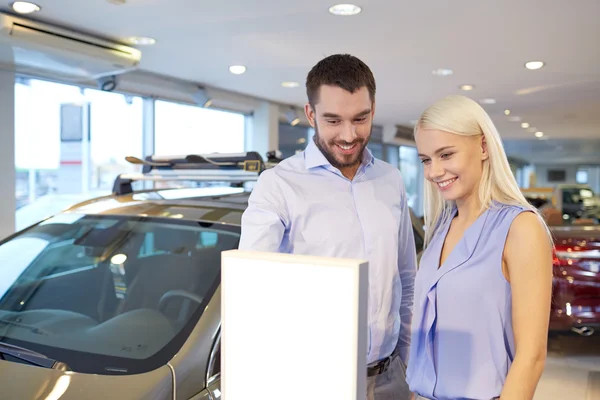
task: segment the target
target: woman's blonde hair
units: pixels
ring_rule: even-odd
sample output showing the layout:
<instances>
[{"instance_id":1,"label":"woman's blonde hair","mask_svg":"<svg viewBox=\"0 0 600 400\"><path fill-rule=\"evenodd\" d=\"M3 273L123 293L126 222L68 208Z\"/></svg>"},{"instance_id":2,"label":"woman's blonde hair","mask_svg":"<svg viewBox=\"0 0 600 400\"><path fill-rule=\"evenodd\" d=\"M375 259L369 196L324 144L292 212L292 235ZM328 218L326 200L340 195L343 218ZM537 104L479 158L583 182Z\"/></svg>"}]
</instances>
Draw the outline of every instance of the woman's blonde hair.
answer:
<instances>
[{"instance_id":1,"label":"woman's blonde hair","mask_svg":"<svg viewBox=\"0 0 600 400\"><path fill-rule=\"evenodd\" d=\"M452 95L438 101L425 110L415 126L414 135L420 129L433 129L464 136L477 136L482 135L485 141L488 155L488 159L483 161L483 170L479 187L479 198L482 212L489 208L494 201L505 204L526 207L539 214L526 200L517 183L511 169L498 132L489 116L481 106L471 99L464 96ZM454 202L445 201L434 184L425 179L424 186L424 203L425 243L428 244L442 222L450 218L454 207Z\"/></svg>"}]
</instances>

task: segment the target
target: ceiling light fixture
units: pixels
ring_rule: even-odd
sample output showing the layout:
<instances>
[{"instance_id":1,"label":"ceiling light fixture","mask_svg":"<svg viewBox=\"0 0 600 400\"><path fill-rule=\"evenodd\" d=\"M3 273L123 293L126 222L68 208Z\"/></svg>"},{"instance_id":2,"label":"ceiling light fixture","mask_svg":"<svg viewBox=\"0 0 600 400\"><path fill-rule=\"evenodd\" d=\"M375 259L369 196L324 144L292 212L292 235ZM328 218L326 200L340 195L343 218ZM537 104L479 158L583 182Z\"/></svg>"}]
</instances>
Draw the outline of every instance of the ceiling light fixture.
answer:
<instances>
[{"instance_id":1,"label":"ceiling light fixture","mask_svg":"<svg viewBox=\"0 0 600 400\"><path fill-rule=\"evenodd\" d=\"M535 136L538 138L540 138L544 136L544 133L540 131L539 131L535 133Z\"/></svg>"},{"instance_id":2,"label":"ceiling light fixture","mask_svg":"<svg viewBox=\"0 0 600 400\"><path fill-rule=\"evenodd\" d=\"M287 88L294 88L299 87L299 83L298 82L286 81L281 83L281 86Z\"/></svg>"},{"instance_id":3,"label":"ceiling light fixture","mask_svg":"<svg viewBox=\"0 0 600 400\"><path fill-rule=\"evenodd\" d=\"M353 16L358 14L363 10L359 6L351 4L338 4L330 7L329 10L330 13L337 16Z\"/></svg>"},{"instance_id":4,"label":"ceiling light fixture","mask_svg":"<svg viewBox=\"0 0 600 400\"><path fill-rule=\"evenodd\" d=\"M479 103L488 105L495 104L496 104L496 100L492 98L486 98L479 101L481 102Z\"/></svg>"},{"instance_id":5,"label":"ceiling light fixture","mask_svg":"<svg viewBox=\"0 0 600 400\"><path fill-rule=\"evenodd\" d=\"M205 88L201 87L198 87L198 89L194 94L193 92L192 97L197 104L204 108L207 108L211 106L213 102L212 98L209 96Z\"/></svg>"},{"instance_id":6,"label":"ceiling light fixture","mask_svg":"<svg viewBox=\"0 0 600 400\"><path fill-rule=\"evenodd\" d=\"M233 74L238 75L240 75L246 72L246 67L242 65L233 65L229 67L229 71Z\"/></svg>"},{"instance_id":7,"label":"ceiling light fixture","mask_svg":"<svg viewBox=\"0 0 600 400\"><path fill-rule=\"evenodd\" d=\"M530 127L530 124L526 122L523 122L521 125L521 127L525 129Z\"/></svg>"},{"instance_id":8,"label":"ceiling light fixture","mask_svg":"<svg viewBox=\"0 0 600 400\"><path fill-rule=\"evenodd\" d=\"M470 91L474 89L474 85L466 84L462 84L464 85L459 86L459 89L465 91Z\"/></svg>"},{"instance_id":9,"label":"ceiling light fixture","mask_svg":"<svg viewBox=\"0 0 600 400\"><path fill-rule=\"evenodd\" d=\"M299 124L301 122L299 117L294 107L292 105L285 113L285 115L287 119L291 126L295 126Z\"/></svg>"},{"instance_id":10,"label":"ceiling light fixture","mask_svg":"<svg viewBox=\"0 0 600 400\"><path fill-rule=\"evenodd\" d=\"M517 116L513 116L508 118L508 120L511 122L520 122L521 120L521 118Z\"/></svg>"},{"instance_id":11,"label":"ceiling light fixture","mask_svg":"<svg viewBox=\"0 0 600 400\"><path fill-rule=\"evenodd\" d=\"M526 69L535 70L542 68L545 64L543 61L530 61L525 64Z\"/></svg>"},{"instance_id":12,"label":"ceiling light fixture","mask_svg":"<svg viewBox=\"0 0 600 400\"><path fill-rule=\"evenodd\" d=\"M149 37L134 36L127 38L126 40L127 44L148 46L156 44L156 39Z\"/></svg>"},{"instance_id":13,"label":"ceiling light fixture","mask_svg":"<svg viewBox=\"0 0 600 400\"><path fill-rule=\"evenodd\" d=\"M504 114L508 116L509 114L510 116L511 111L508 109L507 108L504 112Z\"/></svg>"},{"instance_id":14,"label":"ceiling light fixture","mask_svg":"<svg viewBox=\"0 0 600 400\"><path fill-rule=\"evenodd\" d=\"M436 76L448 76L453 75L453 70L448 68L439 68L432 71L432 74Z\"/></svg>"},{"instance_id":15,"label":"ceiling light fixture","mask_svg":"<svg viewBox=\"0 0 600 400\"><path fill-rule=\"evenodd\" d=\"M11 4L12 9L17 13L22 14L29 14L35 12L39 12L42 8L36 4L30 2L20 1L16 1Z\"/></svg>"}]
</instances>

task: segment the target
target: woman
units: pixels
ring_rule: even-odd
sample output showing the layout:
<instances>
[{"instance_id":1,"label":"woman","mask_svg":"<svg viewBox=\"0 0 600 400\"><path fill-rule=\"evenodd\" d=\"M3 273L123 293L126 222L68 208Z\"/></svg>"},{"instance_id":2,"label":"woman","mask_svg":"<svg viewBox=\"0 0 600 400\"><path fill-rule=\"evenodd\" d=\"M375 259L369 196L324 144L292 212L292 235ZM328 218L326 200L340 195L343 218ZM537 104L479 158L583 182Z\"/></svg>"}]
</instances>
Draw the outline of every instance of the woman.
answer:
<instances>
[{"instance_id":1,"label":"woman","mask_svg":"<svg viewBox=\"0 0 600 400\"><path fill-rule=\"evenodd\" d=\"M426 179L424 212L426 232L426 247L415 282L415 306L412 327L412 339L407 379L415 398L436 399L490 399L499 398L509 400L532 399L545 362L552 282L552 243L548 229L535 209L531 207L521 193L510 168L498 133L486 112L475 102L463 96L450 96L434 104L425 111L415 127L415 139Z\"/></svg>"}]
</instances>

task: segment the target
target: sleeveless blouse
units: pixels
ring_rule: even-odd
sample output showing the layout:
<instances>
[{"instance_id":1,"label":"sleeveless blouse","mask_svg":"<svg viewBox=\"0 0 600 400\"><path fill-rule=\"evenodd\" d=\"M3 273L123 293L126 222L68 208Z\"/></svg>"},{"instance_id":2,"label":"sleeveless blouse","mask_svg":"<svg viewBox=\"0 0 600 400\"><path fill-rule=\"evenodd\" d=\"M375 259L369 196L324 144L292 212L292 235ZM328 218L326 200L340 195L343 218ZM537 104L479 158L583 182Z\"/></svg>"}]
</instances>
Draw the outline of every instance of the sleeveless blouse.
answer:
<instances>
[{"instance_id":1,"label":"sleeveless blouse","mask_svg":"<svg viewBox=\"0 0 600 400\"><path fill-rule=\"evenodd\" d=\"M511 307L512 303L511 288L502 272L502 258L507 235L514 218L522 212L532 210L528 208L495 203L469 227L441 266L439 264L442 247L457 209L447 221L443 221L422 256L415 282L414 312L411 331L411 346L407 374L407 378L411 391L429 399L490 399L499 396L515 354Z\"/></svg>"}]
</instances>

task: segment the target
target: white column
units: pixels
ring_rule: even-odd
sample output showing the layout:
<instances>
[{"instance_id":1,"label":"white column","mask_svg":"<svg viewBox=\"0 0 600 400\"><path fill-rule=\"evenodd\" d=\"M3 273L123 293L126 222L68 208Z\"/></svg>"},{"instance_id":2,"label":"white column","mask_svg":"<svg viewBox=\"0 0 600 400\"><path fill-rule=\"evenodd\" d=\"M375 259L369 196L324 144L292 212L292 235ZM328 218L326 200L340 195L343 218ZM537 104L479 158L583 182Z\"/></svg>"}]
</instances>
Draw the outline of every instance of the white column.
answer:
<instances>
[{"instance_id":1,"label":"white column","mask_svg":"<svg viewBox=\"0 0 600 400\"><path fill-rule=\"evenodd\" d=\"M15 76L14 72L0 69L0 178L0 187L3 194L0 209L0 238L4 238L15 231L15 218L16 206L15 193L16 189L14 119L15 111ZM0 45L0 59L5 62L8 57L12 64L12 49Z\"/></svg>"},{"instance_id":2,"label":"white column","mask_svg":"<svg viewBox=\"0 0 600 400\"><path fill-rule=\"evenodd\" d=\"M143 101L143 139L142 158L155 154L155 98L145 98Z\"/></svg>"},{"instance_id":3,"label":"white column","mask_svg":"<svg viewBox=\"0 0 600 400\"><path fill-rule=\"evenodd\" d=\"M248 120L246 127L246 142L245 147L246 151L257 151L265 160L267 151L277 150L279 146L279 106L265 101L260 104L255 110L252 116Z\"/></svg>"},{"instance_id":4,"label":"white column","mask_svg":"<svg viewBox=\"0 0 600 400\"><path fill-rule=\"evenodd\" d=\"M155 98L144 98L143 103L143 128L142 159L148 156L154 155L155 151ZM151 181L144 181L143 185L144 189L153 189L155 184Z\"/></svg>"}]
</instances>

